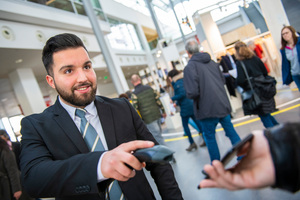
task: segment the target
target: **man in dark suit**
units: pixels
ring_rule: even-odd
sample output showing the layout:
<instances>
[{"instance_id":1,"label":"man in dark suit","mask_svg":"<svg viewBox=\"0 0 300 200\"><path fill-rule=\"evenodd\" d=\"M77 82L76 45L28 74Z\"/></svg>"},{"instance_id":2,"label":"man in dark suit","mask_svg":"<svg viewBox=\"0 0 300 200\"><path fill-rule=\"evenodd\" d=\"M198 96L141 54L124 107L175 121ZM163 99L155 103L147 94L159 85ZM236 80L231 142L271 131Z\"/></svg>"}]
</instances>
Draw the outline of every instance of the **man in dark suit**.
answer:
<instances>
[{"instance_id":1,"label":"man in dark suit","mask_svg":"<svg viewBox=\"0 0 300 200\"><path fill-rule=\"evenodd\" d=\"M162 165L151 163L141 163L132 155L132 151L141 148L148 148L157 143L129 102L124 99L111 99L104 97L96 96L97 80L88 53L81 40L73 34L61 34L53 37L48 40L43 50L43 62L48 74L45 78L51 87L57 90L59 95L55 104L46 109L43 113L30 115L24 118L21 123L22 127L21 131L22 137L21 145L22 149L20 158L22 173L22 177L25 187L32 196L39 197L56 197L56 199L89 200L107 199L106 195L111 196L107 189L109 184L114 180L118 180L119 185L125 198L121 199L155 199L153 192L142 170L145 166L149 170L156 183L162 199L182 199L182 195L174 176L170 164ZM78 107L86 112L85 116L87 120L95 129L105 151L92 151L81 134L82 119L76 115Z\"/></svg>"}]
</instances>

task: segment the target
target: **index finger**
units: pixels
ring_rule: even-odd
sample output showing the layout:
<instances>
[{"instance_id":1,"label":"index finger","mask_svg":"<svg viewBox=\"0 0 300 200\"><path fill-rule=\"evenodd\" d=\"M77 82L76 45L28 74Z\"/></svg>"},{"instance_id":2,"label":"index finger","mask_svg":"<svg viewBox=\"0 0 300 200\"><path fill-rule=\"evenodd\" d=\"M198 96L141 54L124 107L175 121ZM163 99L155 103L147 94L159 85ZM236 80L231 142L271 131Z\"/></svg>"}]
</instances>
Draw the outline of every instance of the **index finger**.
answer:
<instances>
[{"instance_id":1,"label":"index finger","mask_svg":"<svg viewBox=\"0 0 300 200\"><path fill-rule=\"evenodd\" d=\"M123 149L124 151L129 152L139 149L148 148L150 148L154 146L154 142L150 141L136 140L135 141L131 141L126 143L121 144L119 147Z\"/></svg>"}]
</instances>

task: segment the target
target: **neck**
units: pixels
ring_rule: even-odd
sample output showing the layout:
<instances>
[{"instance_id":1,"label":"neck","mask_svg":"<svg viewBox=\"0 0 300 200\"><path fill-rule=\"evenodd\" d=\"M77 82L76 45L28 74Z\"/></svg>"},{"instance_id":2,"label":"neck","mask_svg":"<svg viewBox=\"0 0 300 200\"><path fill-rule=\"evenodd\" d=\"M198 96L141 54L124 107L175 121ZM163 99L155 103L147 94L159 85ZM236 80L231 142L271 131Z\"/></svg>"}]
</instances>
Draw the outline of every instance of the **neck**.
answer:
<instances>
[{"instance_id":1,"label":"neck","mask_svg":"<svg viewBox=\"0 0 300 200\"><path fill-rule=\"evenodd\" d=\"M289 40L288 42L287 40L287 45L293 47L294 45L294 41L293 40Z\"/></svg>"},{"instance_id":2,"label":"neck","mask_svg":"<svg viewBox=\"0 0 300 200\"><path fill-rule=\"evenodd\" d=\"M136 86L142 83L140 82L138 82L133 85Z\"/></svg>"}]
</instances>

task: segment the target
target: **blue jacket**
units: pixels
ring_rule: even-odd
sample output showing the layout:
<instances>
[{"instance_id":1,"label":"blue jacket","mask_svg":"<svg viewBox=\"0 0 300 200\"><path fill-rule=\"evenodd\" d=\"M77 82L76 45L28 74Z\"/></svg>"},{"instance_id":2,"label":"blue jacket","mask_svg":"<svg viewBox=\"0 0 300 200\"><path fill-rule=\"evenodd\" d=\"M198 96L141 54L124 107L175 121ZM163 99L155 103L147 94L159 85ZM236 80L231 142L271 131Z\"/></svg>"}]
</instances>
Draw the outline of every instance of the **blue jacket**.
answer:
<instances>
[{"instance_id":1,"label":"blue jacket","mask_svg":"<svg viewBox=\"0 0 300 200\"><path fill-rule=\"evenodd\" d=\"M171 101L176 101L176 103L179 107L180 105L180 115L184 117L190 116L194 115L193 106L193 100L186 97L186 93L184 87L183 77L183 73L181 73L176 76L173 77L172 85L174 89L174 95L171 99L173 100Z\"/></svg>"},{"instance_id":2,"label":"blue jacket","mask_svg":"<svg viewBox=\"0 0 300 200\"><path fill-rule=\"evenodd\" d=\"M288 62L286 55L285 48L280 50L282 57L282 78L283 84L289 85L289 84L293 82L293 81L291 73L291 65L289 60ZM299 37L296 45L298 57L299 65L300 63L300 39Z\"/></svg>"}]
</instances>

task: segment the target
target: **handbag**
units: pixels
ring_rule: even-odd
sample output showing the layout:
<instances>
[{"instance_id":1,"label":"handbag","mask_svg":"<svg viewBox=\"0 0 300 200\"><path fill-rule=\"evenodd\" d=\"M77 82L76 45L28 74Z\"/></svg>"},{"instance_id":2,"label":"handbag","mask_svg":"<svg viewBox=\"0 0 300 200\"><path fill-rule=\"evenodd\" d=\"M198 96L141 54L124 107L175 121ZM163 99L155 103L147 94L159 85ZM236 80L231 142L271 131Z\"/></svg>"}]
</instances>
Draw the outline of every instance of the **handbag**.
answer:
<instances>
[{"instance_id":1,"label":"handbag","mask_svg":"<svg viewBox=\"0 0 300 200\"><path fill-rule=\"evenodd\" d=\"M253 111L257 109L261 106L262 102L260 98L254 90L244 64L242 61L240 61L245 74L248 81L249 87L250 85L250 90L246 91L243 91L241 95L243 103L243 109L249 111Z\"/></svg>"},{"instance_id":2,"label":"handbag","mask_svg":"<svg viewBox=\"0 0 300 200\"><path fill-rule=\"evenodd\" d=\"M266 100L268 100L272 98L276 95L276 84L277 82L274 77L270 76L267 76L261 75L257 77L254 77L254 87L258 93L260 97Z\"/></svg>"}]
</instances>

